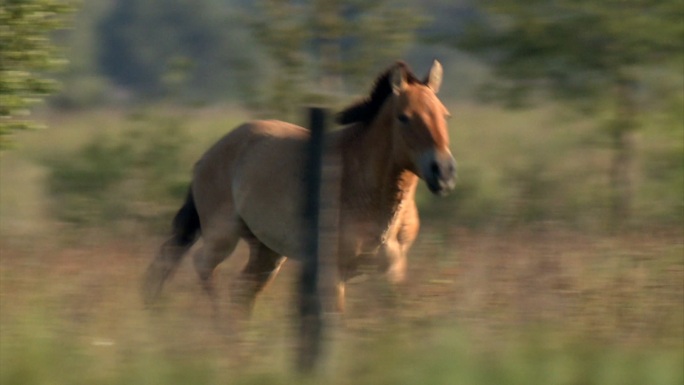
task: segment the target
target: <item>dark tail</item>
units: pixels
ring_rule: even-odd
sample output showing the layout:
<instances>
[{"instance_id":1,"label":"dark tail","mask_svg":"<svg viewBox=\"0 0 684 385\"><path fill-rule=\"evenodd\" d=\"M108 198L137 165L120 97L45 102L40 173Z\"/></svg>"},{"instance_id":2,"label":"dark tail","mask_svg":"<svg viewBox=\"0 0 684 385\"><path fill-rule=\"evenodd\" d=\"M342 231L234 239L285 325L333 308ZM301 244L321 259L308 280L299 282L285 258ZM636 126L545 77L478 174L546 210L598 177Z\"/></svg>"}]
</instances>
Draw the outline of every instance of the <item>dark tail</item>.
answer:
<instances>
[{"instance_id":1,"label":"dark tail","mask_svg":"<svg viewBox=\"0 0 684 385\"><path fill-rule=\"evenodd\" d=\"M146 273L142 289L145 303L149 305L155 302L160 296L163 285L166 280L175 270L181 261L183 256L196 241L200 233L200 223L199 216L194 201L192 190L190 190L187 195L186 201L177 213L173 221L172 229L173 233L172 237L163 244L158 254L149 266Z\"/></svg>"},{"instance_id":2,"label":"dark tail","mask_svg":"<svg viewBox=\"0 0 684 385\"><path fill-rule=\"evenodd\" d=\"M195 204L191 188L188 192L185 203L179 210L173 220L172 226L173 238L178 246L187 247L191 246L197 239L200 233L201 229L199 217Z\"/></svg>"}]
</instances>

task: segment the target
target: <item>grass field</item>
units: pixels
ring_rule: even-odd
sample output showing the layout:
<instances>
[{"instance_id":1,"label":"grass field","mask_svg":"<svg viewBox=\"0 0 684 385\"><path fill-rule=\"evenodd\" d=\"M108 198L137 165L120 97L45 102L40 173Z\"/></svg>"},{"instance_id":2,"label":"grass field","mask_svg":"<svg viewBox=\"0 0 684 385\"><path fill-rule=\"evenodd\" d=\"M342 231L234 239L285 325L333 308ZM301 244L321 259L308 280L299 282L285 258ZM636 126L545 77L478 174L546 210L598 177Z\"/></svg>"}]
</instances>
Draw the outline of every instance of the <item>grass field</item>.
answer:
<instances>
[{"instance_id":1,"label":"grass field","mask_svg":"<svg viewBox=\"0 0 684 385\"><path fill-rule=\"evenodd\" d=\"M484 234L454 233L446 245L426 237L415 248L407 284L397 289L390 288L378 276L349 285L349 309L343 319L331 318L324 367L317 381L336 384L682 384L684 338L682 238L675 234L655 234L599 239L569 233L539 234ZM300 383L291 373L293 336L292 311L295 263L288 263L281 276L261 297L250 325L231 325L228 318L214 324L209 305L199 288L190 264L185 263L167 289L164 310L155 313L143 309L138 292L140 276L154 251L156 242L138 240L48 251L43 245L23 250L3 247L0 268L2 311L0 317L0 378L3 384L59 384L98 383L127 384ZM246 258L243 247L220 269L218 276L220 291L226 297L228 284Z\"/></svg>"},{"instance_id":2,"label":"grass field","mask_svg":"<svg viewBox=\"0 0 684 385\"><path fill-rule=\"evenodd\" d=\"M53 200L43 185L50 166L44 160L73 152L94 137L116 138L128 125L125 113L103 111L67 116L47 116L53 129L18 136L19 149L0 154L0 384L455 384L684 385L684 235L679 225L641 226L618 233L600 231L590 212L568 227L555 221L515 225L468 226L432 213L452 206L431 207L430 198L422 198L424 228L410 256L408 282L394 289L374 274L351 282L348 291L349 307L344 317L329 315L326 351L319 374L311 378L300 378L291 370L294 359L293 288L298 265L288 261L280 276L259 300L249 324L235 324L225 317L216 322L187 259L166 288L163 307L156 311L144 310L139 293L140 278L163 237L134 222L124 221L117 226L72 227L51 215ZM474 215L495 203L517 198L495 188L505 170L525 169L530 151L550 161L572 152L572 162L554 162L541 174L580 175L582 199L591 199L602 177L579 172L593 166L604 167L606 153L589 147L575 146L588 136L589 128L579 123L549 129L538 129L555 120L548 110L519 114L473 106L453 106L453 152L463 167L481 176L477 197L464 196L480 206L457 207L463 215ZM246 116L239 111L205 110L188 118L187 129L193 139L183 153L188 165L177 173L188 174L193 161L205 147ZM246 259L246 249L243 244L217 272L219 293L227 299L230 282ZM491 215L514 216L516 211Z\"/></svg>"}]
</instances>

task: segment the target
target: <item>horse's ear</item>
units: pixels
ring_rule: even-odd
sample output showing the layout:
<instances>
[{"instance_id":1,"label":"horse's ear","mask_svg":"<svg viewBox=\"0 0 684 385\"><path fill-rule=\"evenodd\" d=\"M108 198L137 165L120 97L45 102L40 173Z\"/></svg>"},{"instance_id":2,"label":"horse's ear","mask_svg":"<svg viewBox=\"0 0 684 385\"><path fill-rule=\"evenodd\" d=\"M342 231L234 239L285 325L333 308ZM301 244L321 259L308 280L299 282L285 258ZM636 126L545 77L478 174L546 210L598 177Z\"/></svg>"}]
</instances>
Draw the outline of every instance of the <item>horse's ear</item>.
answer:
<instances>
[{"instance_id":1,"label":"horse's ear","mask_svg":"<svg viewBox=\"0 0 684 385\"><path fill-rule=\"evenodd\" d=\"M405 89L407 84L406 75L405 70L403 65L397 65L392 71L390 79L391 84L394 94L398 94Z\"/></svg>"},{"instance_id":2,"label":"horse's ear","mask_svg":"<svg viewBox=\"0 0 684 385\"><path fill-rule=\"evenodd\" d=\"M440 62L435 59L429 72L424 82L436 95L438 93L442 82L443 70L442 66Z\"/></svg>"}]
</instances>

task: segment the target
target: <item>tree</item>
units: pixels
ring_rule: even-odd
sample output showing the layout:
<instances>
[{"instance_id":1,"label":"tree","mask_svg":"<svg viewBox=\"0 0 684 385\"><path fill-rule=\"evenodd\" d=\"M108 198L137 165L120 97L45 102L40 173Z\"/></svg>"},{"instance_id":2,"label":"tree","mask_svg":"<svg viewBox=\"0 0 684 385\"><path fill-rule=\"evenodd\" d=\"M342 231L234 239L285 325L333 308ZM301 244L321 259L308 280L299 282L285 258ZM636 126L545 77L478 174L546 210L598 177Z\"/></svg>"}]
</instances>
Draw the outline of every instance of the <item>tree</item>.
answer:
<instances>
[{"instance_id":1,"label":"tree","mask_svg":"<svg viewBox=\"0 0 684 385\"><path fill-rule=\"evenodd\" d=\"M262 114L284 118L293 116L297 107L303 100L306 62L305 57L306 43L310 37L306 27L306 14L307 10L305 5L285 0L263 0L256 3L255 16L251 23L252 32L257 42L265 49L266 53L274 62L274 68L270 69L276 73L264 88L259 90L257 70L254 66L251 83L245 85L248 87L247 96L253 108L261 110Z\"/></svg>"},{"instance_id":2,"label":"tree","mask_svg":"<svg viewBox=\"0 0 684 385\"><path fill-rule=\"evenodd\" d=\"M136 96L151 97L163 97L183 86L183 96L197 98L208 98L224 96L231 91L238 75L235 70L243 66L248 55L242 23L234 17L227 5L213 0L123 0L115 2L113 7L98 23L96 32L100 47L96 54L99 68L113 83Z\"/></svg>"},{"instance_id":3,"label":"tree","mask_svg":"<svg viewBox=\"0 0 684 385\"><path fill-rule=\"evenodd\" d=\"M596 120L610 139L613 154L610 169L610 187L612 191L612 224L617 225L629 219L632 194L631 174L635 155L633 132L638 129L644 96L651 96L645 69L657 67L668 76L682 77L682 42L684 38L684 3L680 1L638 0L534 0L522 3L512 0L490 0L462 38L445 38L450 42L481 57L491 64L495 75L494 81L487 85L490 97L518 106L552 97L569 103Z\"/></svg>"},{"instance_id":4,"label":"tree","mask_svg":"<svg viewBox=\"0 0 684 385\"><path fill-rule=\"evenodd\" d=\"M305 3L289 0L261 0L254 6L251 28L256 39L274 63L274 76L254 94L265 96L258 107L268 114L290 119L302 102L311 101L318 103L322 100L329 102L345 92L355 92L362 86L367 87L368 76L396 59L413 40L416 31L424 20L419 11L402 2L393 2L386 0L317 0Z\"/></svg>"},{"instance_id":5,"label":"tree","mask_svg":"<svg viewBox=\"0 0 684 385\"><path fill-rule=\"evenodd\" d=\"M17 131L35 127L38 125L29 119L30 107L55 90L56 82L48 77L48 73L63 65L64 61L60 59L58 51L51 38L53 32L64 27L66 22L65 15L73 9L68 1L54 0L3 0L0 4L0 149L7 148L11 143L11 134Z\"/></svg>"}]
</instances>

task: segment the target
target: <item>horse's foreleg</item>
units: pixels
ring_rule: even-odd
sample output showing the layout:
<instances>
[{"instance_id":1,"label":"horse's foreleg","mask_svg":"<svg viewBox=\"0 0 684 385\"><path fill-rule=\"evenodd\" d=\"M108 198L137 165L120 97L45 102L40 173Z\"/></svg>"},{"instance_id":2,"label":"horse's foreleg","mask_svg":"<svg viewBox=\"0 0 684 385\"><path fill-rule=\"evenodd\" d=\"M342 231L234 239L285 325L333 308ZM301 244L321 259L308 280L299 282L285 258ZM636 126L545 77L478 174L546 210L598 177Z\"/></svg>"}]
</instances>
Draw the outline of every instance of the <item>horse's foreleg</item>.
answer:
<instances>
[{"instance_id":1,"label":"horse's foreleg","mask_svg":"<svg viewBox=\"0 0 684 385\"><path fill-rule=\"evenodd\" d=\"M246 265L232 287L232 305L237 306L239 311L245 316L250 316L257 295L271 282L276 275L286 259L261 243L257 241L252 241L250 256Z\"/></svg>"},{"instance_id":2,"label":"horse's foreleg","mask_svg":"<svg viewBox=\"0 0 684 385\"><path fill-rule=\"evenodd\" d=\"M345 284L341 277L340 272L336 266L327 266L323 262L321 267L319 265L319 293L322 307L324 312L331 314L344 312Z\"/></svg>"},{"instance_id":3,"label":"horse's foreleg","mask_svg":"<svg viewBox=\"0 0 684 385\"><path fill-rule=\"evenodd\" d=\"M345 304L346 304L345 300L346 282L341 280L336 284L336 295L335 310L341 314L345 312Z\"/></svg>"},{"instance_id":4,"label":"horse's foreleg","mask_svg":"<svg viewBox=\"0 0 684 385\"><path fill-rule=\"evenodd\" d=\"M403 282L405 280L407 265L406 254L399 242L395 241L391 241L383 245L382 252L384 261L383 265L386 264L386 270L387 278L391 283L396 284Z\"/></svg>"},{"instance_id":5,"label":"horse's foreleg","mask_svg":"<svg viewBox=\"0 0 684 385\"><path fill-rule=\"evenodd\" d=\"M386 263L386 272L388 280L394 284L398 284L404 281L406 277L407 265L407 254L418 234L420 223L415 202L409 202L402 213L401 220L397 232L388 238L381 248L381 252L384 254L383 263Z\"/></svg>"},{"instance_id":6,"label":"horse's foreleg","mask_svg":"<svg viewBox=\"0 0 684 385\"><path fill-rule=\"evenodd\" d=\"M342 257L338 262L338 268L335 286L334 299L332 302L333 307L329 310L342 314L345 312L346 306L346 282L353 276L354 268L349 263L351 257ZM326 302L330 304L330 301Z\"/></svg>"}]
</instances>

